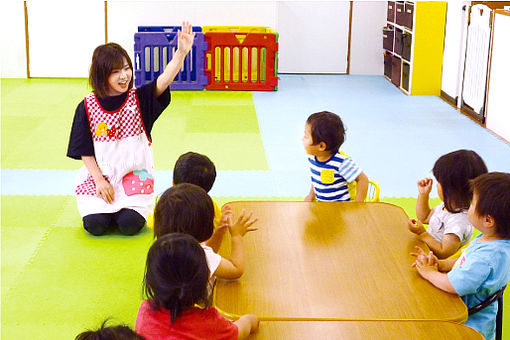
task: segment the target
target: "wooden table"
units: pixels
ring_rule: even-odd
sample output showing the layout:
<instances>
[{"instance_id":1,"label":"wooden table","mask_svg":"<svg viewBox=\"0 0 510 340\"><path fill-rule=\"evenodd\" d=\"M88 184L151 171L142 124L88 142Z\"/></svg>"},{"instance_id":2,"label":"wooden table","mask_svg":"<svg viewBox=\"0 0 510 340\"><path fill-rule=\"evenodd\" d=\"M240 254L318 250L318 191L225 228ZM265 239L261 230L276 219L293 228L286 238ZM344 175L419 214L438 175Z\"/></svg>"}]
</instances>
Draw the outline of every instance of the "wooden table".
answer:
<instances>
[{"instance_id":1,"label":"wooden table","mask_svg":"<svg viewBox=\"0 0 510 340\"><path fill-rule=\"evenodd\" d=\"M252 210L259 219L257 223L259 230L248 234L244 237L245 253L245 274L237 281L217 280L214 299L216 307L226 315L234 317L248 313L254 313L262 320L444 320L463 322L467 319L467 309L459 297L441 291L422 279L411 265L415 259L408 254L414 251L415 245L423 245L407 228L408 217L400 207L383 203L365 203L255 202L235 202L230 204L236 216L242 209ZM230 240L225 238L220 254L229 254Z\"/></svg>"},{"instance_id":2,"label":"wooden table","mask_svg":"<svg viewBox=\"0 0 510 340\"><path fill-rule=\"evenodd\" d=\"M483 340L483 336L472 328L454 323L450 322L434 321L261 321L259 331L248 338L249 340L268 339L285 339L289 340L298 339L336 339L340 340L375 339L402 339L427 340L431 339L440 340L451 340L455 339L472 340Z\"/></svg>"}]
</instances>

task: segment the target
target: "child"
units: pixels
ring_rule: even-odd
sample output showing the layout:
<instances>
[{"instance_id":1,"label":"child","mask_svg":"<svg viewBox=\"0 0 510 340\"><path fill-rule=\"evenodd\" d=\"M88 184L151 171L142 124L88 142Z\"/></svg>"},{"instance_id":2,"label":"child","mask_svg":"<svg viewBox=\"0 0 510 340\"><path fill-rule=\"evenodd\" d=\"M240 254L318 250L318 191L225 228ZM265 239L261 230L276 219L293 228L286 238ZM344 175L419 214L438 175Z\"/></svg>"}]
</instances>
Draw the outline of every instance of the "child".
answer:
<instances>
[{"instance_id":1,"label":"child","mask_svg":"<svg viewBox=\"0 0 510 340\"><path fill-rule=\"evenodd\" d=\"M460 295L469 309L478 305L507 284L510 279L510 174L505 173L492 172L480 176L470 181L473 191L473 200L468 211L469 220L481 233L468 246L458 259L439 260L432 253L426 254L421 248L417 247L418 253L411 254L417 258L413 265L422 277L437 287L449 293ZM495 319L498 306L496 302L476 313L469 316L466 324L480 332L488 340L493 339L495 334Z\"/></svg>"},{"instance_id":2,"label":"child","mask_svg":"<svg viewBox=\"0 0 510 340\"><path fill-rule=\"evenodd\" d=\"M122 325L105 327L105 325L108 320L105 320L101 326L97 331L86 331L79 334L74 340L144 340L144 338L136 333L130 328L127 326Z\"/></svg>"},{"instance_id":3,"label":"child","mask_svg":"<svg viewBox=\"0 0 510 340\"><path fill-rule=\"evenodd\" d=\"M153 160L150 134L153 124L170 102L169 86L181 68L185 57L192 47L194 36L190 23L183 23L183 31L178 33L178 49L164 71L156 80L137 89L133 89L133 67L127 52L118 44L110 43L97 47L94 52L90 70L89 81L93 91L77 107L74 118L68 148L67 156L76 159L81 159L84 164L76 176L76 193L78 208L83 221L84 228L93 235L102 235L113 226L117 226L122 233L128 235L136 234L144 225L148 214L152 209L154 202Z\"/></svg>"},{"instance_id":4,"label":"child","mask_svg":"<svg viewBox=\"0 0 510 340\"><path fill-rule=\"evenodd\" d=\"M312 184L309 194L305 197L305 201L348 201L352 199L349 194L348 189L348 183L355 181L357 182L357 192L355 201L362 202L365 200L368 188L368 178L353 160L349 157L339 152L339 148L343 144L345 137L345 131L343 123L339 116L331 112L324 111L313 114L309 116L305 125L305 131L302 140L304 148L309 157Z\"/></svg>"},{"instance_id":5,"label":"child","mask_svg":"<svg viewBox=\"0 0 510 340\"><path fill-rule=\"evenodd\" d=\"M479 155L473 151L467 150L458 150L441 156L435 163L433 169L433 173L437 180L437 186L438 196L443 202L433 209L429 208L429 195L431 191L433 180L428 177L417 182L419 194L416 205L416 212L418 220L411 219L408 223L409 230L417 235L421 240L425 242L438 258L443 259L454 254L471 240L473 228L468 219L467 212L471 201L472 195L469 185L469 181L487 172L487 167ZM423 227L423 223L430 224L427 230Z\"/></svg>"},{"instance_id":6,"label":"child","mask_svg":"<svg viewBox=\"0 0 510 340\"><path fill-rule=\"evenodd\" d=\"M190 183L202 187L206 192L210 191L214 183L216 176L216 169L214 164L207 156L193 152L187 152L179 157L174 166L172 185L183 183ZM215 211L214 224L215 228L219 228L221 224L222 211L213 199L214 211ZM153 230L154 222L153 215L151 212L148 219L148 226ZM225 205L223 208L223 213L227 215L230 210L230 205Z\"/></svg>"},{"instance_id":7,"label":"child","mask_svg":"<svg viewBox=\"0 0 510 340\"><path fill-rule=\"evenodd\" d=\"M214 217L214 210L212 201L208 194L201 188L191 183L180 183L166 190L156 204L154 219L154 233L157 238L170 233L179 232L191 235L203 246L206 256L211 276L227 279L237 279L244 273L244 266L243 237L247 232L257 230L252 226L258 219L252 217L252 213L248 214L243 210L234 224L232 221L232 214L228 215L225 225L231 234L231 254L228 260L217 254L223 235L213 235L214 229L213 221Z\"/></svg>"},{"instance_id":8,"label":"child","mask_svg":"<svg viewBox=\"0 0 510 340\"><path fill-rule=\"evenodd\" d=\"M171 339L243 339L258 329L258 320L256 316L251 314L241 316L237 321L232 322L224 318L215 308L210 306L207 285L209 277L209 272L206 257L203 249L192 236L179 233L171 233L160 237L151 247L148 253L144 281L144 290L148 300L142 302L136 319L135 330L148 340Z\"/></svg>"}]
</instances>

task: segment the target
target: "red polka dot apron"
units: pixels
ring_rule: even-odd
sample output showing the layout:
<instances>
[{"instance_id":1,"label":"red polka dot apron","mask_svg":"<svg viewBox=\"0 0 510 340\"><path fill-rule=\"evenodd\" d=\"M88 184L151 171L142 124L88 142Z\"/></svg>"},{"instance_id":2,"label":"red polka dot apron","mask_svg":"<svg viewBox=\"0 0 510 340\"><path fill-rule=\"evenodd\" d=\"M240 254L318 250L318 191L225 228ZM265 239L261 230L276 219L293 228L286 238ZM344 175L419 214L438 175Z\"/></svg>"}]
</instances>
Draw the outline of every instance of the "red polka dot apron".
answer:
<instances>
[{"instance_id":1,"label":"red polka dot apron","mask_svg":"<svg viewBox=\"0 0 510 340\"><path fill-rule=\"evenodd\" d=\"M85 98L85 105L93 141L96 161L104 177L114 187L114 201L110 204L106 203L103 199L97 196L95 183L85 166L80 169L76 177L76 193L78 209L82 217L90 214L103 213L113 213L125 208L133 209L139 213L146 219L149 212L153 210L154 198L153 156L151 142L147 137L140 112L138 100L135 89L131 89L128 93L126 100L118 111L106 111L100 105L94 93L92 93Z\"/></svg>"}]
</instances>

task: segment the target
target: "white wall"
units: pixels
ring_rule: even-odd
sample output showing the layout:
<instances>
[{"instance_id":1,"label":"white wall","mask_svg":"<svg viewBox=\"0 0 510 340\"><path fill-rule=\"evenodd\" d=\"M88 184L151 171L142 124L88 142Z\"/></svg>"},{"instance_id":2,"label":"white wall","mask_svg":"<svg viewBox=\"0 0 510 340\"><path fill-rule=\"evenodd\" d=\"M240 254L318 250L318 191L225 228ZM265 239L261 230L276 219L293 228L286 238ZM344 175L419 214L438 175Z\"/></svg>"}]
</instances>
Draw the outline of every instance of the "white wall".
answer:
<instances>
[{"instance_id":1,"label":"white wall","mask_svg":"<svg viewBox=\"0 0 510 340\"><path fill-rule=\"evenodd\" d=\"M353 9L351 31L350 74L358 74L379 75L383 74L384 65L383 60L382 33L382 29L386 24L386 9L387 3L384 1L355 1L353 4Z\"/></svg>"},{"instance_id":2,"label":"white wall","mask_svg":"<svg viewBox=\"0 0 510 340\"><path fill-rule=\"evenodd\" d=\"M27 3L29 22L30 56L30 77L87 77L92 53L95 47L104 42L104 2L96 0L90 1L50 1L32 0Z\"/></svg>"},{"instance_id":3,"label":"white wall","mask_svg":"<svg viewBox=\"0 0 510 340\"><path fill-rule=\"evenodd\" d=\"M255 1L232 2L224 1L205 2L197 1L190 1L186 2L180 1L165 2L157 1L108 1L108 35L109 41L117 42L126 49L133 60L133 38L138 26L165 26L180 25L183 20L189 21L192 25L207 26L260 26L276 28L276 1L259 2Z\"/></svg>"},{"instance_id":4,"label":"white wall","mask_svg":"<svg viewBox=\"0 0 510 340\"><path fill-rule=\"evenodd\" d=\"M283 1L279 3L278 13L279 51L279 72L284 73L347 73L347 59L349 28L349 11L350 5L348 1Z\"/></svg>"},{"instance_id":5,"label":"white wall","mask_svg":"<svg viewBox=\"0 0 510 340\"><path fill-rule=\"evenodd\" d=\"M27 76L26 67L26 53L25 34L24 3L20 0L12 0L8 1L0 1L0 63L0 76L7 78L23 78Z\"/></svg>"},{"instance_id":6,"label":"white wall","mask_svg":"<svg viewBox=\"0 0 510 340\"><path fill-rule=\"evenodd\" d=\"M30 71L32 77L87 77L93 49L98 45L104 43L104 0L27 0L28 10L30 42ZM279 31L287 31L292 33L294 28L305 27L310 23L304 22L295 23L295 27L286 28L281 26L278 19L279 6L285 2L272 1L132 1L108 0L108 39L124 46L128 52L133 53L133 37L138 25L177 25L185 18L195 25L229 25L268 26ZM351 74L382 74L381 29L384 24L386 2L354 2L352 30ZM1 37L2 47L0 51L1 61L0 68L2 77L26 77L26 69L23 0L1 0L0 7L2 32ZM324 27L336 27L347 22L338 23L339 18L329 13L323 23ZM339 40L336 31L325 29L321 39L332 42ZM328 6L344 6L348 1L336 1ZM318 4L307 0L311 14L313 7ZM290 37L295 41L299 41L299 35L295 34ZM280 54L280 66L284 60L287 56ZM317 47L322 51L328 51L327 48ZM327 1L320 1L327 7Z\"/></svg>"}]
</instances>

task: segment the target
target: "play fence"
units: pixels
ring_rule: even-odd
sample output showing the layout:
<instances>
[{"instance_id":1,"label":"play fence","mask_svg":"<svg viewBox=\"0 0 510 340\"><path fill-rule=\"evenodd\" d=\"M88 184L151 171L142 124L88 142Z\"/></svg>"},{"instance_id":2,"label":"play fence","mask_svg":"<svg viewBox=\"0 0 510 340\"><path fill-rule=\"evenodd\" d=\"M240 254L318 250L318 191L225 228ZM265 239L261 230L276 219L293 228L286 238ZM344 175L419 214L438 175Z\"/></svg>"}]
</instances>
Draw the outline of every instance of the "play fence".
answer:
<instances>
[{"instance_id":1,"label":"play fence","mask_svg":"<svg viewBox=\"0 0 510 340\"><path fill-rule=\"evenodd\" d=\"M278 82L277 72L278 50L278 34L266 27L241 26L206 26L202 27L194 27L195 37L193 48L185 58L183 66L171 86L172 90L249 90L257 90L268 91L277 90ZM135 66L135 86L140 86L155 79L164 69L177 49L177 31L181 28L177 26L140 26L134 38Z\"/></svg>"}]
</instances>

